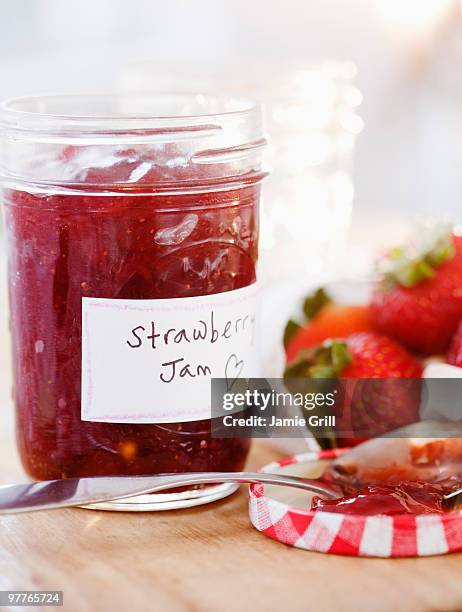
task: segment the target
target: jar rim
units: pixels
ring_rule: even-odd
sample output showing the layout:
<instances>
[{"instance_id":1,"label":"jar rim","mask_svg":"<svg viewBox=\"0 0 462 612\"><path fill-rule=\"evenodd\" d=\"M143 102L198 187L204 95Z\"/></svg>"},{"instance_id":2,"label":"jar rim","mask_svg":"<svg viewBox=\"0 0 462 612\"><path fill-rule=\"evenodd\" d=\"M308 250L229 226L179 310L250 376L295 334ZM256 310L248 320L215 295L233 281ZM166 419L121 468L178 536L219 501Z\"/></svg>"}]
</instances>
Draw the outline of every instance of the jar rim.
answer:
<instances>
[{"instance_id":1,"label":"jar rim","mask_svg":"<svg viewBox=\"0 0 462 612\"><path fill-rule=\"evenodd\" d=\"M241 97L218 96L196 93L145 91L141 92L61 93L20 96L7 99L0 103L0 127L27 127L32 130L46 124L50 127L75 124L76 129L81 129L86 126L93 129L108 124L117 129L127 128L141 121L145 127L164 127L170 122L184 122L188 125L193 125L199 122L225 119L229 117L242 117L260 114L260 105L252 99ZM181 107L185 110L166 110ZM83 109L87 105L88 111L70 109Z\"/></svg>"},{"instance_id":2,"label":"jar rim","mask_svg":"<svg viewBox=\"0 0 462 612\"><path fill-rule=\"evenodd\" d=\"M261 151L266 143L262 130L262 115L260 105L246 98L229 96L211 96L199 94L156 92L72 94L52 94L14 98L0 103L0 179L3 185L15 186L19 182L37 192L52 185L65 190L82 188L110 193L114 190L131 187L136 183L153 192L210 191L222 183L226 189L234 189L236 182L259 181L265 175L261 168ZM129 157L139 155L141 176L135 178L114 174L103 179L98 175L93 178L86 172L91 165L106 167L109 159L115 166L124 155ZM176 175L172 168L188 166L195 169L191 176ZM151 186L151 178L146 169L155 163L156 168L161 171Z\"/></svg>"}]
</instances>

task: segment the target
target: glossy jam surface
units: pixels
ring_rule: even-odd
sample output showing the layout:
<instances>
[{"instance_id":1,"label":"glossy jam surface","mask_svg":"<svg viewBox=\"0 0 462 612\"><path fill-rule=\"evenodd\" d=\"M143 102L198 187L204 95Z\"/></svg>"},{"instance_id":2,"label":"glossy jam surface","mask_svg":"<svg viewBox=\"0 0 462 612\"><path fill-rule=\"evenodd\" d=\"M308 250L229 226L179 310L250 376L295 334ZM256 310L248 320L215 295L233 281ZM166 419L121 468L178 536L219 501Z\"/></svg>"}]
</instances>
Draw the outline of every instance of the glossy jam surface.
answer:
<instances>
[{"instance_id":1,"label":"glossy jam surface","mask_svg":"<svg viewBox=\"0 0 462 612\"><path fill-rule=\"evenodd\" d=\"M81 304L83 296L128 299L174 298L206 295L234 290L254 283L256 276L259 186L251 182L238 188L177 195L137 195L136 172L152 183L164 179L153 160L130 162L131 151L127 151L107 167L89 168L85 180L110 184L116 175L131 181L127 188L117 187L120 194L89 193L38 194L9 190L4 197L9 248L9 272L14 374L14 397L17 413L17 438L24 467L32 478L47 479L88 475L125 474L213 470L241 470L248 450L249 440L212 439L209 421L155 425L82 422L80 418L81 358ZM74 150L63 152L60 160L65 168L72 167ZM189 173L180 167L178 178L182 181Z\"/></svg>"},{"instance_id":2,"label":"glossy jam surface","mask_svg":"<svg viewBox=\"0 0 462 612\"><path fill-rule=\"evenodd\" d=\"M406 481L393 485L369 485L351 494L347 494L335 500L322 500L318 498L313 499L312 510L361 515L386 515L409 514L431 514L444 512L442 500L443 496L455 488L456 483L438 484L432 484L427 482L411 481Z\"/></svg>"},{"instance_id":3,"label":"glossy jam surface","mask_svg":"<svg viewBox=\"0 0 462 612\"><path fill-rule=\"evenodd\" d=\"M339 498L334 500L325 500L315 497L312 502L311 510L361 515L383 515L443 513L447 510L443 503L444 496L462 487L462 439L436 439L432 441L422 441L418 444L410 445L408 457L401 465L396 463L390 458L388 465L375 466L348 464L335 467L329 466L323 475L322 479L337 486L339 491Z\"/></svg>"}]
</instances>

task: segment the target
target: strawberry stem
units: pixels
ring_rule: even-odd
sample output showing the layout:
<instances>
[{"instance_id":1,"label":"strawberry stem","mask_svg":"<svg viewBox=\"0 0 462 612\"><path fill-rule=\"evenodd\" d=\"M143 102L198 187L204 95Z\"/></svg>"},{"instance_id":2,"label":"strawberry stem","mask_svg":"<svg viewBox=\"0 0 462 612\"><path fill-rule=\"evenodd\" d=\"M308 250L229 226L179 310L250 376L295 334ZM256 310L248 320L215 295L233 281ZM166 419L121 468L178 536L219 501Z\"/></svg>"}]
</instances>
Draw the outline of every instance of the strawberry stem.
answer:
<instances>
[{"instance_id":1,"label":"strawberry stem","mask_svg":"<svg viewBox=\"0 0 462 612\"><path fill-rule=\"evenodd\" d=\"M454 257L455 253L455 247L452 233L440 234L435 237L429 249L427 245L416 254L412 249L396 248L390 251L386 262L387 268L384 272L383 279L381 286L384 291L388 291L397 285L407 288L411 288L426 280L433 278L436 274L437 268Z\"/></svg>"},{"instance_id":2,"label":"strawberry stem","mask_svg":"<svg viewBox=\"0 0 462 612\"><path fill-rule=\"evenodd\" d=\"M323 288L318 288L316 291L305 298L303 304L304 323L313 319L328 304L332 301L328 294L327 294ZM283 335L283 343L285 348L303 326L304 325L291 318L286 324Z\"/></svg>"},{"instance_id":3,"label":"strawberry stem","mask_svg":"<svg viewBox=\"0 0 462 612\"><path fill-rule=\"evenodd\" d=\"M303 311L305 316L307 320L313 319L324 307L326 305L331 302L331 298L328 295L323 288L318 288L314 293L306 297L303 304Z\"/></svg>"},{"instance_id":4,"label":"strawberry stem","mask_svg":"<svg viewBox=\"0 0 462 612\"><path fill-rule=\"evenodd\" d=\"M303 327L299 323L290 318L286 325L284 330L283 339L284 347L288 347L287 346L289 342L297 333Z\"/></svg>"},{"instance_id":5,"label":"strawberry stem","mask_svg":"<svg viewBox=\"0 0 462 612\"><path fill-rule=\"evenodd\" d=\"M300 352L296 360L287 366L284 373L284 379L295 378L327 378L331 379L339 376L344 368L351 362L351 355L345 342L338 340L328 340L318 347Z\"/></svg>"}]
</instances>

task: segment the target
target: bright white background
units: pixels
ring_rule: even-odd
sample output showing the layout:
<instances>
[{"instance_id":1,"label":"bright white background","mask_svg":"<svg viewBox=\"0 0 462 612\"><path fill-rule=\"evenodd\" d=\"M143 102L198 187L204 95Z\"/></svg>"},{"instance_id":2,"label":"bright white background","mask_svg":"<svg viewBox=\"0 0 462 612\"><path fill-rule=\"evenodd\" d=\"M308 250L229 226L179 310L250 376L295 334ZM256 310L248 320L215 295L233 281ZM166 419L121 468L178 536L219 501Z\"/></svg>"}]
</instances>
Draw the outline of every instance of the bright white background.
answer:
<instances>
[{"instance_id":1,"label":"bright white background","mask_svg":"<svg viewBox=\"0 0 462 612\"><path fill-rule=\"evenodd\" d=\"M282 58L308 59L318 57L352 60L358 65L358 84L364 95L361 114L365 121L365 129L358 142L355 177L355 216L412 216L437 210L457 219L462 201L462 90L458 82L462 74L462 29L459 2L447 0L186 0L0 0L0 97L52 91L101 90L112 86L122 71L132 63L150 59L160 62L187 64L192 74L203 63L250 63L257 57L264 57L269 64Z\"/></svg>"}]
</instances>

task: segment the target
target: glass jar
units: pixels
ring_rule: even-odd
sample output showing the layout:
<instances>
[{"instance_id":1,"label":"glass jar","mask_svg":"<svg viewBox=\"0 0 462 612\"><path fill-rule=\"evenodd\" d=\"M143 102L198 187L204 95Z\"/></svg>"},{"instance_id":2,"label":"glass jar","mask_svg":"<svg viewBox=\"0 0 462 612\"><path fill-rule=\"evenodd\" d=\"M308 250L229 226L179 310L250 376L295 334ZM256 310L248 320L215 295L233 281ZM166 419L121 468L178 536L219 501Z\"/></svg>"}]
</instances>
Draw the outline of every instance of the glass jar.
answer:
<instances>
[{"instance_id":1,"label":"glass jar","mask_svg":"<svg viewBox=\"0 0 462 612\"><path fill-rule=\"evenodd\" d=\"M258 247L258 212L262 177L261 154L263 144L260 108L245 100L166 94L113 94L27 97L4 102L0 110L2 136L1 167L9 265L9 287L17 434L20 455L27 474L38 480L98 475L125 475L194 471L231 471L243 468L250 441L243 439L215 439L210 432L210 377L256 376L258 365L254 333L239 327L237 321L249 321L256 327L258 300L255 282ZM146 496L105 504L107 508L140 510L190 506L220 498L235 490L234 484Z\"/></svg>"},{"instance_id":2,"label":"glass jar","mask_svg":"<svg viewBox=\"0 0 462 612\"><path fill-rule=\"evenodd\" d=\"M262 320L264 329L273 329L275 333L263 335L261 347L265 377L279 377L283 368L284 357L280 342L286 322L293 314L293 304L300 303L312 287L345 275L345 255L347 253L351 276L369 272L365 258L352 249L350 233L354 191L353 164L357 137L364 125L357 111L363 96L356 86L356 67L352 62L326 59L305 60L270 60L266 56L246 64L241 62L234 66L209 63L192 71L186 69L184 63L148 61L125 66L118 75L117 85L121 91L145 90L150 88L189 91L195 87L207 92L218 90L225 94L232 92L244 93L262 102L265 130L270 138L265 157L271 172L265 192L265 199L260 222L260 245L259 276L264 292Z\"/></svg>"}]
</instances>

